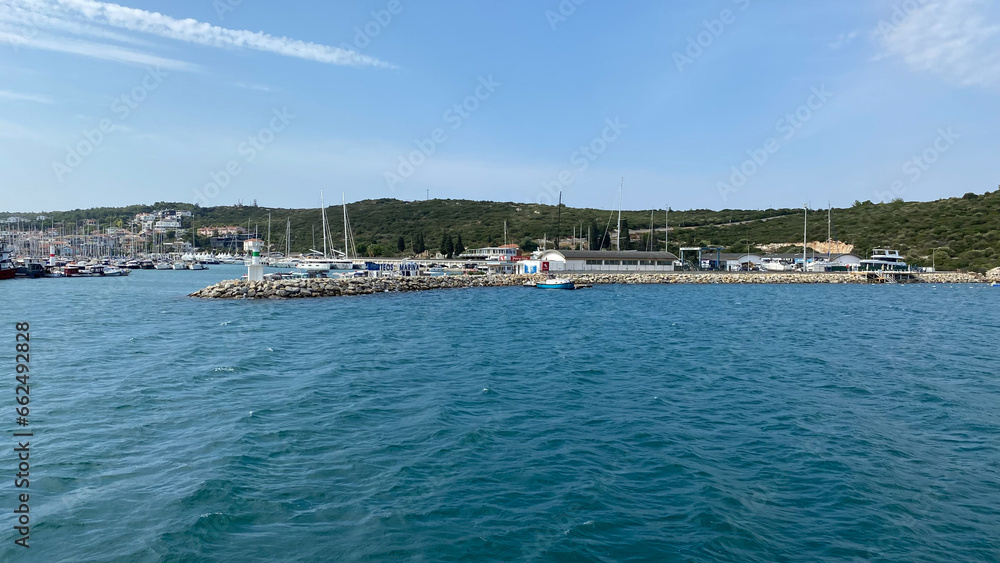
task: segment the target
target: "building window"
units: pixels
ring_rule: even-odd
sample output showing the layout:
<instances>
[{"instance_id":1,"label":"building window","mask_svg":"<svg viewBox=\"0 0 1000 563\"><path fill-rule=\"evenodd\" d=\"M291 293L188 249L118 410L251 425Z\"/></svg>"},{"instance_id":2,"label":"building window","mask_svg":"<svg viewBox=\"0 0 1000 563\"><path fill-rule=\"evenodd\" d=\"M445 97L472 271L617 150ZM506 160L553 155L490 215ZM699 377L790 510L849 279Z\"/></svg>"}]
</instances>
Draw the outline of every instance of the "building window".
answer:
<instances>
[{"instance_id":1,"label":"building window","mask_svg":"<svg viewBox=\"0 0 1000 563\"><path fill-rule=\"evenodd\" d=\"M639 264L645 266L655 265L655 261L649 260L641 260L640 259Z\"/></svg>"},{"instance_id":2,"label":"building window","mask_svg":"<svg viewBox=\"0 0 1000 563\"><path fill-rule=\"evenodd\" d=\"M621 261L619 260L604 260L604 265L621 265Z\"/></svg>"},{"instance_id":3,"label":"building window","mask_svg":"<svg viewBox=\"0 0 1000 563\"><path fill-rule=\"evenodd\" d=\"M659 260L655 262L657 266L668 266L672 264L668 261L663 260Z\"/></svg>"},{"instance_id":4,"label":"building window","mask_svg":"<svg viewBox=\"0 0 1000 563\"><path fill-rule=\"evenodd\" d=\"M587 265L601 265L603 261L599 260L588 259L586 262Z\"/></svg>"},{"instance_id":5,"label":"building window","mask_svg":"<svg viewBox=\"0 0 1000 563\"><path fill-rule=\"evenodd\" d=\"M638 265L638 261L636 260L623 260L622 263L624 265Z\"/></svg>"}]
</instances>

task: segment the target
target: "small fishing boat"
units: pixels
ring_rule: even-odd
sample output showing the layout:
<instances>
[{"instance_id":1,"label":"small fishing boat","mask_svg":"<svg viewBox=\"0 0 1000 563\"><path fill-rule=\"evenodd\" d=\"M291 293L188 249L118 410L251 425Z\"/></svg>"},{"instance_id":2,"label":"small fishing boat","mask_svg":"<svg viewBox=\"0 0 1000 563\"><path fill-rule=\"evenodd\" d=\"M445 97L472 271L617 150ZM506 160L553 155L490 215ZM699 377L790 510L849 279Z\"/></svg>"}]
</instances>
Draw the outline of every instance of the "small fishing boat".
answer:
<instances>
[{"instance_id":1,"label":"small fishing boat","mask_svg":"<svg viewBox=\"0 0 1000 563\"><path fill-rule=\"evenodd\" d=\"M573 281L567 278L550 278L536 283L534 287L541 289L566 289L570 290L575 289L575 285Z\"/></svg>"},{"instance_id":2,"label":"small fishing boat","mask_svg":"<svg viewBox=\"0 0 1000 563\"><path fill-rule=\"evenodd\" d=\"M121 276L129 276L130 270L126 268L110 267L104 267L101 275L114 277Z\"/></svg>"},{"instance_id":3,"label":"small fishing boat","mask_svg":"<svg viewBox=\"0 0 1000 563\"><path fill-rule=\"evenodd\" d=\"M44 276L45 272L44 264L39 260L31 258L23 258L15 263L17 267L16 277L33 278L39 278Z\"/></svg>"},{"instance_id":4,"label":"small fishing boat","mask_svg":"<svg viewBox=\"0 0 1000 563\"><path fill-rule=\"evenodd\" d=\"M204 270L209 269L201 263L197 261L195 261L187 263L187 268L191 270Z\"/></svg>"}]
</instances>

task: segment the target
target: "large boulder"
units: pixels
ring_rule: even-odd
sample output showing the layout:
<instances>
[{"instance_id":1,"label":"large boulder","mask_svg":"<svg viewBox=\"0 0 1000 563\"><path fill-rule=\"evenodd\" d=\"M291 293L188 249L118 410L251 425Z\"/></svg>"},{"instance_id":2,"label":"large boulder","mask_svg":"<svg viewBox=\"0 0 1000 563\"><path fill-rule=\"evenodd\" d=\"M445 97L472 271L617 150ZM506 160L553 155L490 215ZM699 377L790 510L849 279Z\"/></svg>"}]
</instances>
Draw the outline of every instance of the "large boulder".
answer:
<instances>
[{"instance_id":1,"label":"large boulder","mask_svg":"<svg viewBox=\"0 0 1000 563\"><path fill-rule=\"evenodd\" d=\"M994 280L1000 280L1000 267L989 270L986 274L987 279Z\"/></svg>"}]
</instances>

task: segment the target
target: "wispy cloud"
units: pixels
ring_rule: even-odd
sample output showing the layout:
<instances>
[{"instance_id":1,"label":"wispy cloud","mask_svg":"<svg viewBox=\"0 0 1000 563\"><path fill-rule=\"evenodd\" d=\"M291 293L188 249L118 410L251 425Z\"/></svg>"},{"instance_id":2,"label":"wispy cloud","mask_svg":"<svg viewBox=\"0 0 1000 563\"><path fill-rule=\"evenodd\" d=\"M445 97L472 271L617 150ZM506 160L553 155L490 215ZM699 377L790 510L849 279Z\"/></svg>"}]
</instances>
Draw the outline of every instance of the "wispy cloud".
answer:
<instances>
[{"instance_id":1,"label":"wispy cloud","mask_svg":"<svg viewBox=\"0 0 1000 563\"><path fill-rule=\"evenodd\" d=\"M390 67L393 66L376 58L346 49L270 35L262 32L228 29L192 19L178 19L159 13L91 0L0 0L0 7L9 7L8 13L20 10L42 15L43 19L31 21L34 26L53 28L60 27L46 20L62 22L60 30L71 31L70 24L102 26L166 38L204 46L253 50L329 64L365 67ZM0 19L5 13L0 10Z\"/></svg>"},{"instance_id":2,"label":"wispy cloud","mask_svg":"<svg viewBox=\"0 0 1000 563\"><path fill-rule=\"evenodd\" d=\"M31 94L26 94L15 92L0 90L0 99L20 101L25 101L46 104L53 104L54 102L50 98L43 96Z\"/></svg>"},{"instance_id":3,"label":"wispy cloud","mask_svg":"<svg viewBox=\"0 0 1000 563\"><path fill-rule=\"evenodd\" d=\"M232 84L239 88L254 90L264 92L270 92L273 90L271 88L265 85L249 83L239 82Z\"/></svg>"},{"instance_id":4,"label":"wispy cloud","mask_svg":"<svg viewBox=\"0 0 1000 563\"><path fill-rule=\"evenodd\" d=\"M150 42L142 40L127 34L121 33L71 20L48 16L41 11L28 9L14 2L0 1L0 26L11 32L16 32L23 35L34 35L40 29L45 29L77 35L88 36L101 39L136 45L151 46Z\"/></svg>"},{"instance_id":5,"label":"wispy cloud","mask_svg":"<svg viewBox=\"0 0 1000 563\"><path fill-rule=\"evenodd\" d=\"M852 43L859 35L859 31L854 30L848 33L843 33L838 36L836 40L828 44L828 47L832 50L838 50Z\"/></svg>"},{"instance_id":6,"label":"wispy cloud","mask_svg":"<svg viewBox=\"0 0 1000 563\"><path fill-rule=\"evenodd\" d=\"M166 69L191 71L199 69L197 65L178 60L161 57L147 53L109 44L46 37L0 31L0 42L6 42L19 47L25 47L67 53L105 60L129 64L157 66Z\"/></svg>"},{"instance_id":7,"label":"wispy cloud","mask_svg":"<svg viewBox=\"0 0 1000 563\"><path fill-rule=\"evenodd\" d=\"M1000 84L1000 25L988 22L992 3L979 0L935 0L909 12L903 20L890 25L880 22L879 36L885 50L883 56L896 57L903 60L912 70L933 73L961 86L980 86Z\"/></svg>"}]
</instances>

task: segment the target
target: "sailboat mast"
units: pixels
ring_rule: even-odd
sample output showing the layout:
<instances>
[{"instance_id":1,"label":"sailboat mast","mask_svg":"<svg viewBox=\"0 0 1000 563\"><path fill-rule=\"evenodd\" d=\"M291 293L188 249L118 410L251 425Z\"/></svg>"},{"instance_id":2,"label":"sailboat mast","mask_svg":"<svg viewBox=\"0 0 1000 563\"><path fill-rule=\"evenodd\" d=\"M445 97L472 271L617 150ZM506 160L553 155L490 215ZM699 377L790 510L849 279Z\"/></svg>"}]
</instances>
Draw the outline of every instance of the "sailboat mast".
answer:
<instances>
[{"instance_id":1,"label":"sailboat mast","mask_svg":"<svg viewBox=\"0 0 1000 563\"><path fill-rule=\"evenodd\" d=\"M323 257L326 258L328 257L327 239L327 230L325 201L323 196L323 192L321 190L321 215L323 242Z\"/></svg>"},{"instance_id":2,"label":"sailboat mast","mask_svg":"<svg viewBox=\"0 0 1000 563\"><path fill-rule=\"evenodd\" d=\"M344 221L345 250L345 258L351 258L349 251L350 246L349 239L348 222L346 206L346 194L342 193L342 201Z\"/></svg>"},{"instance_id":3,"label":"sailboat mast","mask_svg":"<svg viewBox=\"0 0 1000 563\"><path fill-rule=\"evenodd\" d=\"M665 213L665 251L668 251L669 231L669 206L667 206Z\"/></svg>"},{"instance_id":4,"label":"sailboat mast","mask_svg":"<svg viewBox=\"0 0 1000 563\"><path fill-rule=\"evenodd\" d=\"M623 183L623 176L620 182L619 195L618 217L616 237L616 250L620 252L621 217L622 197Z\"/></svg>"},{"instance_id":5,"label":"sailboat mast","mask_svg":"<svg viewBox=\"0 0 1000 563\"><path fill-rule=\"evenodd\" d=\"M286 219L286 237L285 235L286 242L285 257L286 261L290 255L290 217Z\"/></svg>"},{"instance_id":6,"label":"sailboat mast","mask_svg":"<svg viewBox=\"0 0 1000 563\"><path fill-rule=\"evenodd\" d=\"M807 271L806 263L807 257L807 219L808 207L807 203L804 207L804 232L803 257L803 272Z\"/></svg>"},{"instance_id":7,"label":"sailboat mast","mask_svg":"<svg viewBox=\"0 0 1000 563\"><path fill-rule=\"evenodd\" d=\"M654 231L653 227L654 215L655 210L651 210L650 229L648 241L648 250L653 252L653 239Z\"/></svg>"},{"instance_id":8,"label":"sailboat mast","mask_svg":"<svg viewBox=\"0 0 1000 563\"><path fill-rule=\"evenodd\" d=\"M557 225L555 241L555 250L559 250L560 231L561 209L561 192L560 190L557 206Z\"/></svg>"},{"instance_id":9,"label":"sailboat mast","mask_svg":"<svg viewBox=\"0 0 1000 563\"><path fill-rule=\"evenodd\" d=\"M268 220L267 243L267 256L270 257L271 247L271 212L268 215Z\"/></svg>"},{"instance_id":10,"label":"sailboat mast","mask_svg":"<svg viewBox=\"0 0 1000 563\"><path fill-rule=\"evenodd\" d=\"M831 254L832 238L832 206L828 201L828 241L827 239L828 247L828 254L827 259L829 260Z\"/></svg>"}]
</instances>

